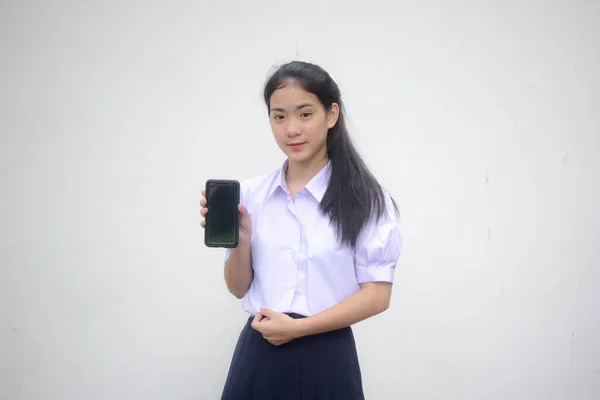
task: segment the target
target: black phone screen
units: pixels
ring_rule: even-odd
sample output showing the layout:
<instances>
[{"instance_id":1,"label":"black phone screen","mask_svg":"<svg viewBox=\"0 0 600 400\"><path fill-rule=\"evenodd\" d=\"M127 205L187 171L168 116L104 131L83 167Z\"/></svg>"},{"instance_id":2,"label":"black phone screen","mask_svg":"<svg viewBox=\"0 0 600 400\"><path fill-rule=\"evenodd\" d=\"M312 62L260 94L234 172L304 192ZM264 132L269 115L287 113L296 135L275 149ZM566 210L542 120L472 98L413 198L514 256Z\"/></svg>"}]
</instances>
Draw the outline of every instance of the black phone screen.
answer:
<instances>
[{"instance_id":1,"label":"black phone screen","mask_svg":"<svg viewBox=\"0 0 600 400\"><path fill-rule=\"evenodd\" d=\"M238 206L240 199L240 187L239 182L231 180L209 180L205 187L208 212L205 221L205 244L210 247L236 247L238 244L239 228L239 215Z\"/></svg>"}]
</instances>

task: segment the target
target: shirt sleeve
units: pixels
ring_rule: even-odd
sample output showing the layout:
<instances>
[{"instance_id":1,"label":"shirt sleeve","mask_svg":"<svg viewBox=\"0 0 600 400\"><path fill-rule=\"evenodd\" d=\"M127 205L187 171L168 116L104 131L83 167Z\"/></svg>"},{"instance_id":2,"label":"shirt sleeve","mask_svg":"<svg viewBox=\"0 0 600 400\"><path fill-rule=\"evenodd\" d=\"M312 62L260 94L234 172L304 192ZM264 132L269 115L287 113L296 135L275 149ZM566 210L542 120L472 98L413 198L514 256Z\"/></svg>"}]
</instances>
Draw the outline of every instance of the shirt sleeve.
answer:
<instances>
[{"instance_id":1,"label":"shirt sleeve","mask_svg":"<svg viewBox=\"0 0 600 400\"><path fill-rule=\"evenodd\" d=\"M365 227L363 231L359 236L356 243L355 262L356 274L358 283L375 282L393 282L394 272L401 252L402 246L401 236L395 211L390 197L387 192L384 192L386 201L386 210L379 219L373 218Z\"/></svg>"}]
</instances>

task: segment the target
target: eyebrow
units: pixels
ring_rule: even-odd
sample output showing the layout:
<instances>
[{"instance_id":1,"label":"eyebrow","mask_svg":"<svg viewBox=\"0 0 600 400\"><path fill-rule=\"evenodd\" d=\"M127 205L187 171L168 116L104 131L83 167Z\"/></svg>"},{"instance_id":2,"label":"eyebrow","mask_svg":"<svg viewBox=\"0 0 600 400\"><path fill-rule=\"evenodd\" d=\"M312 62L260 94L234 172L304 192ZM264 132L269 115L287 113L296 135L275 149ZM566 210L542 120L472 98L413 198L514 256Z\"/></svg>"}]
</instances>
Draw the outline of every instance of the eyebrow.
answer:
<instances>
[{"instance_id":1,"label":"eyebrow","mask_svg":"<svg viewBox=\"0 0 600 400\"><path fill-rule=\"evenodd\" d=\"M308 107L310 107L315 106L311 103L302 103L296 107L296 110L299 110ZM271 111L281 112L285 112L285 109L276 107L272 107L274 108L271 108Z\"/></svg>"}]
</instances>

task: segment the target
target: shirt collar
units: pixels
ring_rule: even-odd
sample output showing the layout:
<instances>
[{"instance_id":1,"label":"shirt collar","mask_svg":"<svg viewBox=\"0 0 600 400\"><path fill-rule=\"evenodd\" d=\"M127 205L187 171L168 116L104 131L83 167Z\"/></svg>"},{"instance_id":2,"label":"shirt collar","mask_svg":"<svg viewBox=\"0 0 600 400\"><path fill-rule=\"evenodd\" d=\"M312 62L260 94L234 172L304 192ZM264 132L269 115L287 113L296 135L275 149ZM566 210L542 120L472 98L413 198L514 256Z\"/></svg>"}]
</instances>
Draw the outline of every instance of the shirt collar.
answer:
<instances>
[{"instance_id":1,"label":"shirt collar","mask_svg":"<svg viewBox=\"0 0 600 400\"><path fill-rule=\"evenodd\" d=\"M305 189L309 191L318 202L321 202L328 187L331 174L331 163L329 160L325 167L316 175L312 178L306 186ZM278 188L289 194L285 178L285 174L287 170L288 162L287 159L280 169L268 196L271 196Z\"/></svg>"}]
</instances>

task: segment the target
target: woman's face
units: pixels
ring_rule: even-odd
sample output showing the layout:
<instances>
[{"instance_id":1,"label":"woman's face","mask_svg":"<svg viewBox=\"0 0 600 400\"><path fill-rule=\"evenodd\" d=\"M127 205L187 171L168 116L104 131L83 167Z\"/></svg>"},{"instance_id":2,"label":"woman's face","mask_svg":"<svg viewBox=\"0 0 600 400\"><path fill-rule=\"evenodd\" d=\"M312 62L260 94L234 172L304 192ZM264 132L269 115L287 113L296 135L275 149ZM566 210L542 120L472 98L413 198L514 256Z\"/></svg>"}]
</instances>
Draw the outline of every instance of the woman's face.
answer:
<instances>
[{"instance_id":1,"label":"woman's face","mask_svg":"<svg viewBox=\"0 0 600 400\"><path fill-rule=\"evenodd\" d=\"M291 161L302 163L306 163L326 156L326 141L328 130L336 124L339 113L339 106L334 103L329 111L325 109L314 94L306 91L297 85L291 83L277 90L271 95L269 112L271 127L277 144Z\"/></svg>"}]
</instances>

